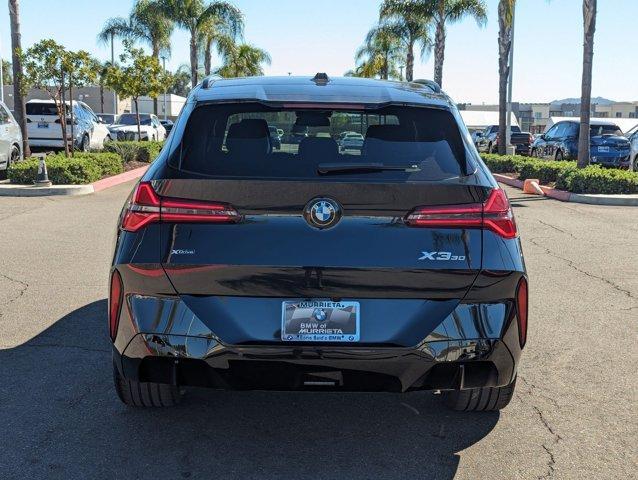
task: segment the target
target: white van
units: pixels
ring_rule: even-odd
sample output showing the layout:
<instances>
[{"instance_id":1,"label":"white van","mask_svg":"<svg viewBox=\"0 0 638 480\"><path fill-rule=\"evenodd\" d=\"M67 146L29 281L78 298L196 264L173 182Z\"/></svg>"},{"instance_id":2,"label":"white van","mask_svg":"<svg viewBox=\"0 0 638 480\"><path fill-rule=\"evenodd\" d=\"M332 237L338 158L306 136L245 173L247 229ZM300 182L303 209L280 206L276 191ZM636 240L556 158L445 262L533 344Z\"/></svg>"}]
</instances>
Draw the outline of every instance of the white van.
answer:
<instances>
[{"instance_id":1,"label":"white van","mask_svg":"<svg viewBox=\"0 0 638 480\"><path fill-rule=\"evenodd\" d=\"M26 104L28 143L33 147L63 148L62 131L54 100L30 100ZM106 140L110 140L109 130L106 126L85 103L78 101L73 101L73 135L75 146L78 150L87 151L91 149L102 149ZM72 140L70 114L67 118L67 139ZM71 102L66 102L67 111Z\"/></svg>"}]
</instances>

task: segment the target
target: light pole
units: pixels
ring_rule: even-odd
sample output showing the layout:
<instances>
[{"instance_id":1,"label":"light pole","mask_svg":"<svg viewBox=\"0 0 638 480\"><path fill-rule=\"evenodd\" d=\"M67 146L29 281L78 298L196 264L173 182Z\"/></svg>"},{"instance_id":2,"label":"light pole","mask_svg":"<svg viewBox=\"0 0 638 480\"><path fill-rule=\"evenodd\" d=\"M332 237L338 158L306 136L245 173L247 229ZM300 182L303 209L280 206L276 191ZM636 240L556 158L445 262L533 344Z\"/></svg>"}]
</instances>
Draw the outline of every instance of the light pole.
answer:
<instances>
[{"instance_id":1,"label":"light pole","mask_svg":"<svg viewBox=\"0 0 638 480\"><path fill-rule=\"evenodd\" d=\"M167 99L166 101L167 93L167 89L165 85L163 99L164 119L166 122L167 118ZM165 64L166 60L166 56L162 55L161 59L162 58L164 74L166 75L166 68Z\"/></svg>"},{"instance_id":2,"label":"light pole","mask_svg":"<svg viewBox=\"0 0 638 480\"><path fill-rule=\"evenodd\" d=\"M507 96L506 113L506 143L505 141L506 150L511 146L511 124L512 102L513 65L514 41L515 10L516 2L513 2L512 9L512 22L510 43L509 62L509 72Z\"/></svg>"}]
</instances>

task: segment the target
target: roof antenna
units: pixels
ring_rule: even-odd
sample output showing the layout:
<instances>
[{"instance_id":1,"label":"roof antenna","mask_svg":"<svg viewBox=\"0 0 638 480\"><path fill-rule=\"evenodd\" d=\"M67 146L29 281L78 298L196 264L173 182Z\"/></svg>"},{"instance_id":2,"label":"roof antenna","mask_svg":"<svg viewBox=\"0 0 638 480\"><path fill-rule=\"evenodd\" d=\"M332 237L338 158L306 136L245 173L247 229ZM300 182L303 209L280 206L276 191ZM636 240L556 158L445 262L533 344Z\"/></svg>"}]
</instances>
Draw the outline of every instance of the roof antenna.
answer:
<instances>
[{"instance_id":1,"label":"roof antenna","mask_svg":"<svg viewBox=\"0 0 638 480\"><path fill-rule=\"evenodd\" d=\"M314 82L318 85L326 85L330 80L327 74L328 73L319 72L313 77L312 81Z\"/></svg>"}]
</instances>

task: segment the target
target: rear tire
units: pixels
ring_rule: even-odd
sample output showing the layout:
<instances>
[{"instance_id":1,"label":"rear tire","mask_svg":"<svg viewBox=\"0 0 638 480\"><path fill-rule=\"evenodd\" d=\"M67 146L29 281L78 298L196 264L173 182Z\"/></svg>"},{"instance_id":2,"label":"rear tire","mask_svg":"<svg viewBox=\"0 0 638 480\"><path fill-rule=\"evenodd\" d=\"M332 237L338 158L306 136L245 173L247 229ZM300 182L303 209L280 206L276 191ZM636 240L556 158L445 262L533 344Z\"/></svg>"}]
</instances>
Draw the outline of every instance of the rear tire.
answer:
<instances>
[{"instance_id":1,"label":"rear tire","mask_svg":"<svg viewBox=\"0 0 638 480\"><path fill-rule=\"evenodd\" d=\"M148 382L139 382L123 378L119 373L117 367L113 364L113 374L115 389L120 400L126 405L136 407L168 407L173 406L179 403L181 399L181 393L179 387L174 385Z\"/></svg>"},{"instance_id":2,"label":"rear tire","mask_svg":"<svg viewBox=\"0 0 638 480\"><path fill-rule=\"evenodd\" d=\"M20 158L20 150L16 145L12 145L8 156L6 165L5 169L0 171L0 180L4 180L8 178L8 172L11 165L17 163Z\"/></svg>"},{"instance_id":3,"label":"rear tire","mask_svg":"<svg viewBox=\"0 0 638 480\"><path fill-rule=\"evenodd\" d=\"M500 387L491 387L477 388L447 392L445 400L447 407L457 411L497 411L506 407L510 402L514 395L516 381L516 377L510 384Z\"/></svg>"},{"instance_id":4,"label":"rear tire","mask_svg":"<svg viewBox=\"0 0 638 480\"><path fill-rule=\"evenodd\" d=\"M90 139L88 135L89 134L85 134L82 139L79 150L83 152L88 152L90 148Z\"/></svg>"}]
</instances>

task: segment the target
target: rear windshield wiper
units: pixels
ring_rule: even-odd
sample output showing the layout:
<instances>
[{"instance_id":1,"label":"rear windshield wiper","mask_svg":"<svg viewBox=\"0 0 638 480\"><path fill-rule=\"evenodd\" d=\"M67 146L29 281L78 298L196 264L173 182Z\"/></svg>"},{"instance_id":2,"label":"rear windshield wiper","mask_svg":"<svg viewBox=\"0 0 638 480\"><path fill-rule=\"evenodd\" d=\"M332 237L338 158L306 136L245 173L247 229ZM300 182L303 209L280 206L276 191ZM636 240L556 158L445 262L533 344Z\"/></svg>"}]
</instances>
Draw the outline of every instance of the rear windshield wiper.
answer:
<instances>
[{"instance_id":1,"label":"rear windshield wiper","mask_svg":"<svg viewBox=\"0 0 638 480\"><path fill-rule=\"evenodd\" d=\"M317 172L321 175L339 173L350 173L354 172L359 173L364 173L386 171L393 171L416 172L422 171L417 164L408 165L385 165L381 163L322 163L318 165Z\"/></svg>"}]
</instances>

